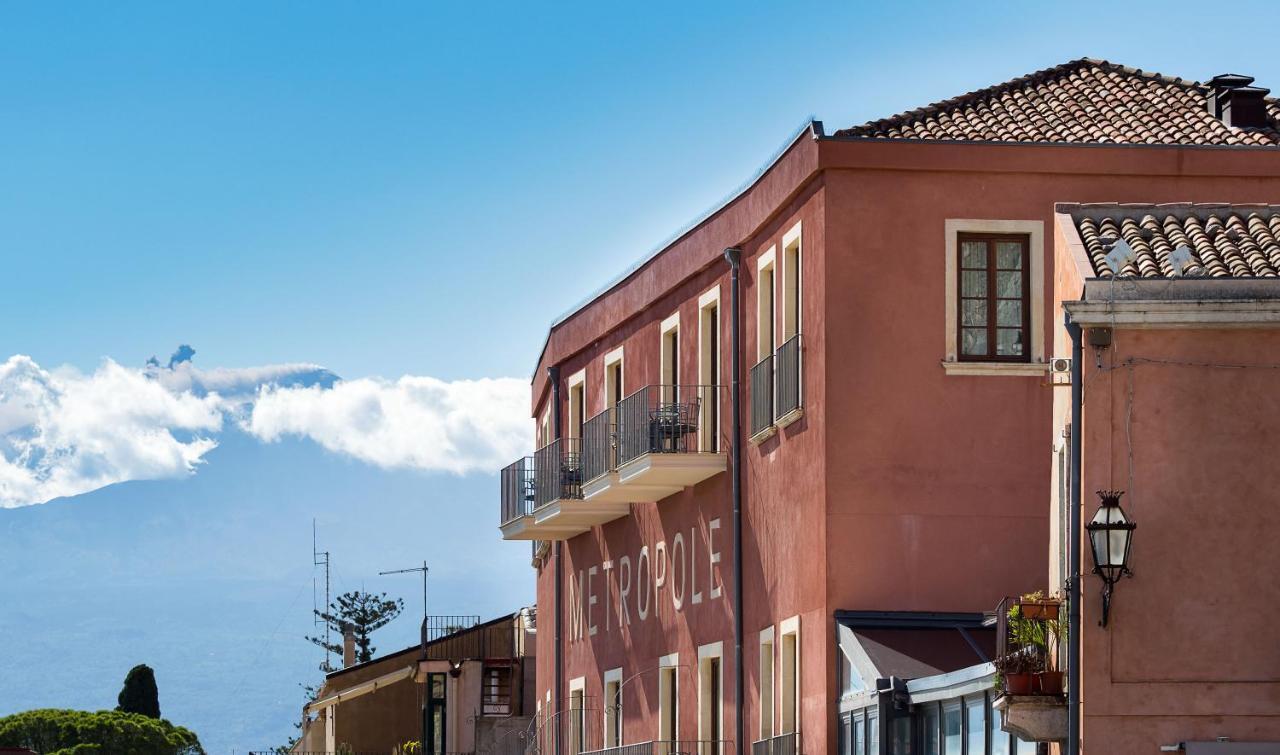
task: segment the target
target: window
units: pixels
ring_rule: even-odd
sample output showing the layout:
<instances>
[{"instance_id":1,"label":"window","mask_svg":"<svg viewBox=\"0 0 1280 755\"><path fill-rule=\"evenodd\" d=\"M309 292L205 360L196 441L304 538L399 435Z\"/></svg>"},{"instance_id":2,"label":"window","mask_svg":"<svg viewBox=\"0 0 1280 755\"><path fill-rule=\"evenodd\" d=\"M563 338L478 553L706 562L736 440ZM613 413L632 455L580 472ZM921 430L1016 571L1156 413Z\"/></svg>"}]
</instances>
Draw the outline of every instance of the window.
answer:
<instances>
[{"instance_id":1,"label":"window","mask_svg":"<svg viewBox=\"0 0 1280 755\"><path fill-rule=\"evenodd\" d=\"M775 320L776 314L775 291L775 251L771 249L759 259L757 269L757 361L773 355L775 341Z\"/></svg>"},{"instance_id":2,"label":"window","mask_svg":"<svg viewBox=\"0 0 1280 755\"><path fill-rule=\"evenodd\" d=\"M783 306L782 329L783 341L788 340L801 332L801 227L798 222L783 238Z\"/></svg>"},{"instance_id":3,"label":"window","mask_svg":"<svg viewBox=\"0 0 1280 755\"><path fill-rule=\"evenodd\" d=\"M984 697L968 698L964 701L966 722L966 741L968 753L985 753L986 741L985 712L986 702Z\"/></svg>"},{"instance_id":4,"label":"window","mask_svg":"<svg viewBox=\"0 0 1280 755\"><path fill-rule=\"evenodd\" d=\"M866 721L864 712L859 712L852 717L852 749L853 755L867 755L866 728Z\"/></svg>"},{"instance_id":5,"label":"window","mask_svg":"<svg viewBox=\"0 0 1280 755\"><path fill-rule=\"evenodd\" d=\"M963 361L1030 361L1030 269L1028 236L1021 235L961 234L959 240L959 358Z\"/></svg>"},{"instance_id":6,"label":"window","mask_svg":"<svg viewBox=\"0 0 1280 755\"><path fill-rule=\"evenodd\" d=\"M482 696L482 715L489 715L506 716L511 714L512 687L512 668L508 666L494 666L484 668Z\"/></svg>"},{"instance_id":7,"label":"window","mask_svg":"<svg viewBox=\"0 0 1280 755\"><path fill-rule=\"evenodd\" d=\"M893 718L891 752L895 755L911 755L912 751L911 732L911 718L904 713L900 713L897 717Z\"/></svg>"},{"instance_id":8,"label":"window","mask_svg":"<svg viewBox=\"0 0 1280 755\"><path fill-rule=\"evenodd\" d=\"M760 678L759 685L760 715L759 738L763 740L773 737L775 712L774 707L774 639L773 628L770 627L760 633Z\"/></svg>"},{"instance_id":9,"label":"window","mask_svg":"<svg viewBox=\"0 0 1280 755\"><path fill-rule=\"evenodd\" d=\"M720 347L719 286L699 298L699 384L703 386L717 386L720 381ZM720 444L719 433L719 422L721 392L713 388L706 388L701 398L699 425L700 451L718 453Z\"/></svg>"},{"instance_id":10,"label":"window","mask_svg":"<svg viewBox=\"0 0 1280 755\"><path fill-rule=\"evenodd\" d=\"M878 755L879 751L879 721L878 712L873 709L869 709L867 715L867 748L869 755Z\"/></svg>"},{"instance_id":11,"label":"window","mask_svg":"<svg viewBox=\"0 0 1280 755\"><path fill-rule=\"evenodd\" d=\"M989 720L989 738L991 742L991 746L989 755L1009 755L1010 751L1010 737L1011 735L1001 730L1002 720L1002 713L998 710L993 708Z\"/></svg>"},{"instance_id":12,"label":"window","mask_svg":"<svg viewBox=\"0 0 1280 755\"><path fill-rule=\"evenodd\" d=\"M550 406L544 412L538 428L538 436L535 444L537 448L541 448L550 443L551 439L550 412Z\"/></svg>"},{"instance_id":13,"label":"window","mask_svg":"<svg viewBox=\"0 0 1280 755\"><path fill-rule=\"evenodd\" d=\"M583 751L586 740L584 678L580 677L570 681L570 722L569 751L570 755L578 755Z\"/></svg>"},{"instance_id":14,"label":"window","mask_svg":"<svg viewBox=\"0 0 1280 755\"><path fill-rule=\"evenodd\" d=\"M961 702L957 700L943 704L942 717L943 730L942 735L943 751L944 755L962 755L962 715Z\"/></svg>"},{"instance_id":15,"label":"window","mask_svg":"<svg viewBox=\"0 0 1280 755\"><path fill-rule=\"evenodd\" d=\"M922 730L921 735L923 755L941 755L941 728L940 711L937 703L926 703L922 718Z\"/></svg>"},{"instance_id":16,"label":"window","mask_svg":"<svg viewBox=\"0 0 1280 755\"><path fill-rule=\"evenodd\" d=\"M723 655L722 644L718 642L699 648L699 702L698 739L704 742L713 743L723 740L723 685L721 660ZM704 748L704 755L713 755L714 751L709 746Z\"/></svg>"},{"instance_id":17,"label":"window","mask_svg":"<svg viewBox=\"0 0 1280 755\"><path fill-rule=\"evenodd\" d=\"M659 740L672 741L679 739L678 716L678 679L677 674L678 656L673 654L662 658L659 662Z\"/></svg>"},{"instance_id":18,"label":"window","mask_svg":"<svg viewBox=\"0 0 1280 755\"><path fill-rule=\"evenodd\" d=\"M606 748L619 746L623 743L622 728L622 698L621 694L622 670L618 668L604 672L604 696L603 705L605 713L604 718L604 744Z\"/></svg>"},{"instance_id":19,"label":"window","mask_svg":"<svg viewBox=\"0 0 1280 755\"><path fill-rule=\"evenodd\" d=\"M448 751L447 721L446 708L446 673L428 673L427 677L425 707L426 746L423 751L428 755L442 755Z\"/></svg>"},{"instance_id":20,"label":"window","mask_svg":"<svg viewBox=\"0 0 1280 755\"><path fill-rule=\"evenodd\" d=\"M674 403L679 401L678 388L680 382L679 337L679 314L677 313L663 321L661 325L660 380L662 386L662 401Z\"/></svg>"},{"instance_id":21,"label":"window","mask_svg":"<svg viewBox=\"0 0 1280 755\"><path fill-rule=\"evenodd\" d=\"M792 733L798 731L798 710L799 670L798 617L794 617L782 623L781 644L781 677L780 700L781 710L780 733Z\"/></svg>"},{"instance_id":22,"label":"window","mask_svg":"<svg viewBox=\"0 0 1280 755\"><path fill-rule=\"evenodd\" d=\"M605 379L604 383L605 393L605 409L615 409L621 400L625 397L623 379L623 372L624 360L623 350L621 347L605 356Z\"/></svg>"},{"instance_id":23,"label":"window","mask_svg":"<svg viewBox=\"0 0 1280 755\"><path fill-rule=\"evenodd\" d=\"M583 435L583 428L585 421L585 370L574 374L568 381L569 403L568 410L569 420L567 436L571 438L581 439Z\"/></svg>"}]
</instances>

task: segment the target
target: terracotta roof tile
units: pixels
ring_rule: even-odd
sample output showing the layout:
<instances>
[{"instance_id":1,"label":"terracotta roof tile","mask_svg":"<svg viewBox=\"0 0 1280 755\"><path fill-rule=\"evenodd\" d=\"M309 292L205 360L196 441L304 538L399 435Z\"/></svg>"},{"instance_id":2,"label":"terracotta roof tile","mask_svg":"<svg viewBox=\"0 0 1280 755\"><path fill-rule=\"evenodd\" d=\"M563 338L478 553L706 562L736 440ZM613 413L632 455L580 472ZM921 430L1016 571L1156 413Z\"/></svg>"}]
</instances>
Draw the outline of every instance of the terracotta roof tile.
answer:
<instances>
[{"instance_id":1,"label":"terracotta roof tile","mask_svg":"<svg viewBox=\"0 0 1280 755\"><path fill-rule=\"evenodd\" d=\"M1114 204L1061 204L1057 209L1070 215L1097 277L1108 278L1115 275L1106 258L1117 242L1123 241L1134 251L1134 259L1119 271L1119 275L1149 278L1172 277L1176 274L1170 255L1180 247L1187 247L1192 259L1182 274L1201 277L1280 278L1280 205L1192 204L1129 205Z\"/></svg>"},{"instance_id":2,"label":"terracotta roof tile","mask_svg":"<svg viewBox=\"0 0 1280 755\"><path fill-rule=\"evenodd\" d=\"M838 131L835 136L892 139L953 140L1057 143L1086 143L1280 146L1280 103L1267 99L1268 128L1249 129L1229 127L1205 108L1209 88L1204 84L1085 58L1040 71L1013 80L881 120Z\"/></svg>"}]
</instances>

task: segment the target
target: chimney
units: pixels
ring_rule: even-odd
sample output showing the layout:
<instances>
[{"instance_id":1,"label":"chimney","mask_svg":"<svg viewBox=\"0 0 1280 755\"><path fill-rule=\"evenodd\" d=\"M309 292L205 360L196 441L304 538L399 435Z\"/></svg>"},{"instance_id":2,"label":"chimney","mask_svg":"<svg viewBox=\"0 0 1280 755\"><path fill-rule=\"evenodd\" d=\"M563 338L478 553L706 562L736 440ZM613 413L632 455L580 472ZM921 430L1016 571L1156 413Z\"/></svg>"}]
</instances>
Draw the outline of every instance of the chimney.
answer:
<instances>
[{"instance_id":1,"label":"chimney","mask_svg":"<svg viewBox=\"0 0 1280 755\"><path fill-rule=\"evenodd\" d=\"M349 667L355 664L356 655L355 646L355 637L353 629L350 625L346 625L343 631L343 664L344 668Z\"/></svg>"},{"instance_id":2,"label":"chimney","mask_svg":"<svg viewBox=\"0 0 1280 755\"><path fill-rule=\"evenodd\" d=\"M1243 128L1256 128L1268 126L1265 99L1270 90L1264 88L1252 86L1253 77L1236 74L1223 74L1212 78L1208 84L1211 90L1208 97L1207 106L1210 112L1230 127Z\"/></svg>"}]
</instances>

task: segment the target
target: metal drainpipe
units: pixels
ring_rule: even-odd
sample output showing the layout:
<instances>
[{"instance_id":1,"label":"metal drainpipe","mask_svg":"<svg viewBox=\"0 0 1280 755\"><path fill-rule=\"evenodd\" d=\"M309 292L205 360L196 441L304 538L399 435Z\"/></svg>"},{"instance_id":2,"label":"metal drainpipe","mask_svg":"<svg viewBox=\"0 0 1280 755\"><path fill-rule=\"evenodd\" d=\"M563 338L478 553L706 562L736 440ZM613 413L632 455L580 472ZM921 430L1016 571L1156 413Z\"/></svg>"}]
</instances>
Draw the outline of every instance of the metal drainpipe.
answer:
<instances>
[{"instance_id":1,"label":"metal drainpipe","mask_svg":"<svg viewBox=\"0 0 1280 755\"><path fill-rule=\"evenodd\" d=\"M1080 684L1081 640L1080 636L1081 614L1080 606L1081 584L1081 488L1082 334L1080 326L1071 321L1070 314L1065 314L1065 326L1072 340L1069 497L1070 514L1069 519L1069 571L1067 588L1068 614L1068 741L1065 755L1077 755L1080 751Z\"/></svg>"},{"instance_id":2,"label":"metal drainpipe","mask_svg":"<svg viewBox=\"0 0 1280 755\"><path fill-rule=\"evenodd\" d=\"M740 443L741 433L741 399L740 392L741 350L739 326L740 318L740 265L742 250L733 246L723 252L730 266L731 278L731 351L732 459L733 538L735 683L736 724L735 753L742 755L745 733L743 655L743 630L744 624L743 607L741 495L742 472Z\"/></svg>"},{"instance_id":3,"label":"metal drainpipe","mask_svg":"<svg viewBox=\"0 0 1280 755\"><path fill-rule=\"evenodd\" d=\"M560 721L559 715L562 697L563 675L562 635L563 613L562 597L563 581L563 541L557 540L555 544L555 603L556 607L554 625L555 661L554 689L553 693L554 703L551 707L558 728ZM559 365L553 365L548 368L548 379L551 384L551 410L553 435L556 440L560 439L561 429ZM560 737L556 734L554 752L559 755L561 747Z\"/></svg>"}]
</instances>

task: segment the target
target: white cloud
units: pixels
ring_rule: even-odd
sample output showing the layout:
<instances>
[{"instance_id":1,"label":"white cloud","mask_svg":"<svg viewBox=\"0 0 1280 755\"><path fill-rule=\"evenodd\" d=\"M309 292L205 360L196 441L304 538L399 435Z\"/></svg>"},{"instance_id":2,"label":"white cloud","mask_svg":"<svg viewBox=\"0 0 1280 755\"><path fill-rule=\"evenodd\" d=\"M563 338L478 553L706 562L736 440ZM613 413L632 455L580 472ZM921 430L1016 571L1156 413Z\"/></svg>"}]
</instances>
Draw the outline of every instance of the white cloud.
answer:
<instances>
[{"instance_id":1,"label":"white cloud","mask_svg":"<svg viewBox=\"0 0 1280 755\"><path fill-rule=\"evenodd\" d=\"M269 443L286 436L306 437L328 449L384 468L398 467L457 473L494 470L526 452L532 426L527 410L528 382L509 378L447 382L428 377L406 376L394 381L369 378L345 381L316 364L289 364L250 368L201 370L185 360L166 367L153 364L135 370L108 360L90 375L71 369L45 370L28 357L19 355L0 363L0 507L20 506L83 493L121 481L180 477L191 474L217 444L216 437L230 418L249 434Z\"/></svg>"},{"instance_id":2,"label":"white cloud","mask_svg":"<svg viewBox=\"0 0 1280 755\"><path fill-rule=\"evenodd\" d=\"M81 493L124 480L172 477L190 473L217 441L206 436L222 428L223 411L216 393L200 398L191 393L173 393L138 370L128 369L108 360L91 375L66 370L50 373L25 356L17 355L0 364L0 506L13 507Z\"/></svg>"},{"instance_id":3,"label":"white cloud","mask_svg":"<svg viewBox=\"0 0 1280 755\"><path fill-rule=\"evenodd\" d=\"M404 467L460 473L498 469L527 450L532 424L528 417L528 382L510 378L447 382L428 377L406 376L394 381L363 379L339 382L331 388L270 386L261 390L243 427L263 441L274 441L285 435L305 436L330 449L382 467Z\"/></svg>"}]
</instances>

